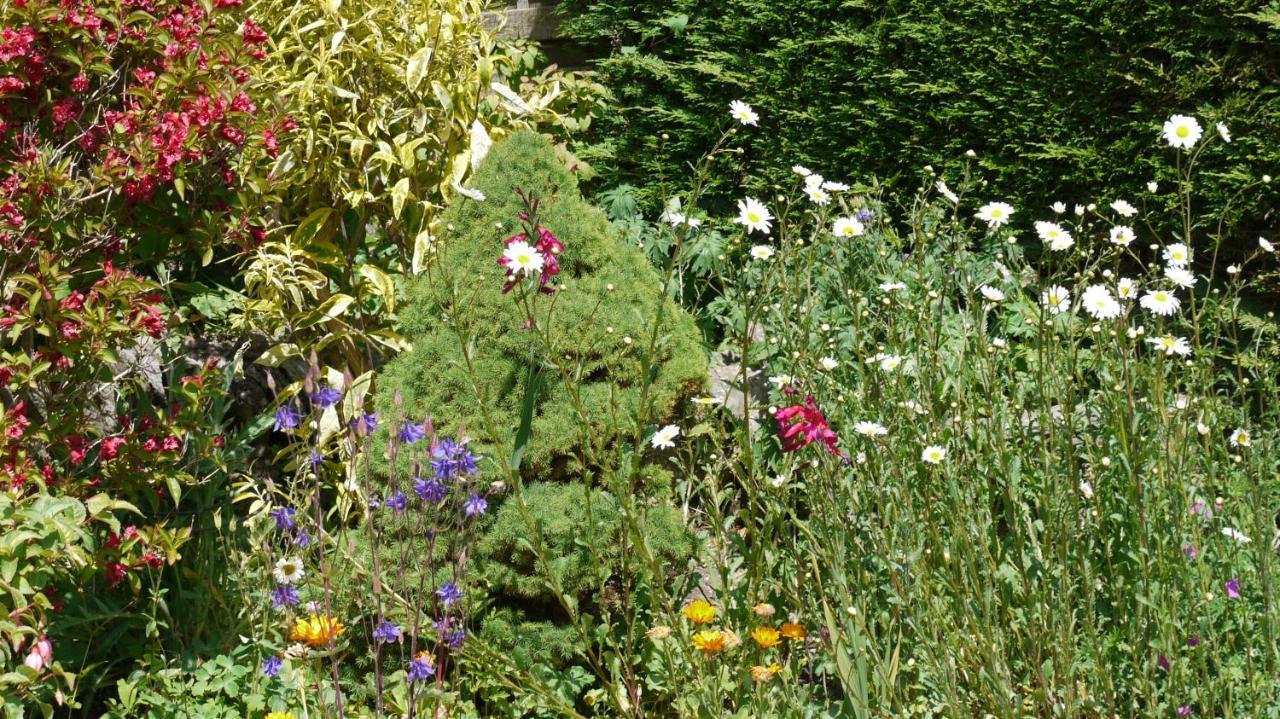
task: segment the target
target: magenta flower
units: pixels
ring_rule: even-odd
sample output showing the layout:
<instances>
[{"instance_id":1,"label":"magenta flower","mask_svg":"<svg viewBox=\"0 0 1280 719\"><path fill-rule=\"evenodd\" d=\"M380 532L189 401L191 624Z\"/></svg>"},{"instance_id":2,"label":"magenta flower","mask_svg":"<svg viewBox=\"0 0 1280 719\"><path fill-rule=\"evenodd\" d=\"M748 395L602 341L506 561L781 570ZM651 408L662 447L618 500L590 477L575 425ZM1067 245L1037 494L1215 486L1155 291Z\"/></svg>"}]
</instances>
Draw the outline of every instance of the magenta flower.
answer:
<instances>
[{"instance_id":1,"label":"magenta flower","mask_svg":"<svg viewBox=\"0 0 1280 719\"><path fill-rule=\"evenodd\" d=\"M774 415L780 426L780 435L784 452L791 452L815 442L822 442L830 452L844 458L846 456L836 448L838 437L828 424L824 415L815 403L814 399L810 394L803 405L795 405L777 410Z\"/></svg>"},{"instance_id":2,"label":"magenta flower","mask_svg":"<svg viewBox=\"0 0 1280 719\"><path fill-rule=\"evenodd\" d=\"M1239 591L1240 587L1240 580L1237 578L1233 578L1225 583L1225 587L1229 598L1234 600L1242 598Z\"/></svg>"}]
</instances>

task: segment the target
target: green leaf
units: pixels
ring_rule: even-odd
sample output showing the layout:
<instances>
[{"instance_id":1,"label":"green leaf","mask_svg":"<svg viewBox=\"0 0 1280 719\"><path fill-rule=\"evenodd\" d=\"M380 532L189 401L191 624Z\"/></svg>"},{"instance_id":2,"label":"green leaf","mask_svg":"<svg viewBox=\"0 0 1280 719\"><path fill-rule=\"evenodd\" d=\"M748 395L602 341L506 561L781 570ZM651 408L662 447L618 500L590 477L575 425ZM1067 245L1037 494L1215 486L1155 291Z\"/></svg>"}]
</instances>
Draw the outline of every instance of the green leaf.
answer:
<instances>
[{"instance_id":1,"label":"green leaf","mask_svg":"<svg viewBox=\"0 0 1280 719\"><path fill-rule=\"evenodd\" d=\"M267 367L277 367L291 357L301 357L301 353L297 345L290 343L281 343L270 348L254 361L255 364Z\"/></svg>"}]
</instances>

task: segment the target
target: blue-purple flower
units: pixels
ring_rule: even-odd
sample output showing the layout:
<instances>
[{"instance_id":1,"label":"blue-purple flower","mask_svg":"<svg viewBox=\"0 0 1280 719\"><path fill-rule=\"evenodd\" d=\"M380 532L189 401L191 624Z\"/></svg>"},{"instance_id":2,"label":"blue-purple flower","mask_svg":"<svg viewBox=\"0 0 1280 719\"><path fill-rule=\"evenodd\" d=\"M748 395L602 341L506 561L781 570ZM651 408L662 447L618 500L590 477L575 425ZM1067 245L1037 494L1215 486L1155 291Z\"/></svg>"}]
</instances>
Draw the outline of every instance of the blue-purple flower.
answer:
<instances>
[{"instance_id":1,"label":"blue-purple flower","mask_svg":"<svg viewBox=\"0 0 1280 719\"><path fill-rule=\"evenodd\" d=\"M277 530L284 531L292 530L297 525L293 518L296 514L296 510L289 507L278 507L270 511L270 515L275 521Z\"/></svg>"},{"instance_id":2,"label":"blue-purple flower","mask_svg":"<svg viewBox=\"0 0 1280 719\"><path fill-rule=\"evenodd\" d=\"M446 582L435 592L445 606L447 607L455 603L463 597L462 592L454 582Z\"/></svg>"},{"instance_id":3,"label":"blue-purple flower","mask_svg":"<svg viewBox=\"0 0 1280 719\"><path fill-rule=\"evenodd\" d=\"M323 410L333 406L342 399L342 393L340 390L325 386L317 392L310 395L312 403L318 408Z\"/></svg>"},{"instance_id":4,"label":"blue-purple flower","mask_svg":"<svg viewBox=\"0 0 1280 719\"><path fill-rule=\"evenodd\" d=\"M276 677L283 665L283 661L280 657L272 655L266 658L262 664L262 670L263 674L269 677Z\"/></svg>"},{"instance_id":5,"label":"blue-purple flower","mask_svg":"<svg viewBox=\"0 0 1280 719\"><path fill-rule=\"evenodd\" d=\"M461 474L474 474L476 470L475 456L466 447L466 441L460 441L445 437L432 450L431 464L437 478L443 481L452 479Z\"/></svg>"},{"instance_id":6,"label":"blue-purple flower","mask_svg":"<svg viewBox=\"0 0 1280 719\"><path fill-rule=\"evenodd\" d=\"M387 643L399 641L402 635L402 630L395 624L383 618L378 624L373 631L372 636L375 641Z\"/></svg>"},{"instance_id":7,"label":"blue-purple flower","mask_svg":"<svg viewBox=\"0 0 1280 719\"><path fill-rule=\"evenodd\" d=\"M291 606L295 606L299 604L299 597L295 588L290 584L282 584L272 591L272 603L274 607Z\"/></svg>"},{"instance_id":8,"label":"blue-purple flower","mask_svg":"<svg viewBox=\"0 0 1280 719\"><path fill-rule=\"evenodd\" d=\"M276 410L274 427L275 431L287 431L296 428L299 424L300 419L298 414L288 405L283 405Z\"/></svg>"},{"instance_id":9,"label":"blue-purple flower","mask_svg":"<svg viewBox=\"0 0 1280 719\"><path fill-rule=\"evenodd\" d=\"M397 489L393 494L387 497L384 503L386 507L398 512L404 510L407 506L407 500L406 496L402 491Z\"/></svg>"},{"instance_id":10,"label":"blue-purple flower","mask_svg":"<svg viewBox=\"0 0 1280 719\"><path fill-rule=\"evenodd\" d=\"M313 469L317 469L322 465L325 460L325 456L317 450L312 449L309 455L308 460Z\"/></svg>"},{"instance_id":11,"label":"blue-purple flower","mask_svg":"<svg viewBox=\"0 0 1280 719\"><path fill-rule=\"evenodd\" d=\"M377 429L379 416L377 412L369 412L349 421L349 426L359 434L366 435L372 434Z\"/></svg>"},{"instance_id":12,"label":"blue-purple flower","mask_svg":"<svg viewBox=\"0 0 1280 719\"><path fill-rule=\"evenodd\" d=\"M461 649L466 637L466 633L465 630L460 628L450 633L447 638L447 643L452 649L457 650Z\"/></svg>"},{"instance_id":13,"label":"blue-purple flower","mask_svg":"<svg viewBox=\"0 0 1280 719\"><path fill-rule=\"evenodd\" d=\"M1240 582L1239 578L1233 578L1225 583L1225 588L1229 599L1241 599L1240 588Z\"/></svg>"},{"instance_id":14,"label":"blue-purple flower","mask_svg":"<svg viewBox=\"0 0 1280 719\"><path fill-rule=\"evenodd\" d=\"M478 495L472 493L464 504L465 515L468 517L484 514L488 505L486 500Z\"/></svg>"},{"instance_id":15,"label":"blue-purple flower","mask_svg":"<svg viewBox=\"0 0 1280 719\"><path fill-rule=\"evenodd\" d=\"M423 651L418 653L414 659L410 662L407 679L411 682L428 680L435 675L435 668L431 661L430 655L427 652Z\"/></svg>"},{"instance_id":16,"label":"blue-purple flower","mask_svg":"<svg viewBox=\"0 0 1280 719\"><path fill-rule=\"evenodd\" d=\"M311 543L312 539L308 531L303 527L298 527L293 537L293 543L300 548L307 548Z\"/></svg>"},{"instance_id":17,"label":"blue-purple flower","mask_svg":"<svg viewBox=\"0 0 1280 719\"><path fill-rule=\"evenodd\" d=\"M424 424L405 420L398 435L399 440L405 444L413 444L425 438L426 432Z\"/></svg>"},{"instance_id":18,"label":"blue-purple flower","mask_svg":"<svg viewBox=\"0 0 1280 719\"><path fill-rule=\"evenodd\" d=\"M423 501L428 503L437 504L443 501L447 495L447 489L444 484L439 481L434 479L428 480L417 478L414 482L413 490Z\"/></svg>"}]
</instances>

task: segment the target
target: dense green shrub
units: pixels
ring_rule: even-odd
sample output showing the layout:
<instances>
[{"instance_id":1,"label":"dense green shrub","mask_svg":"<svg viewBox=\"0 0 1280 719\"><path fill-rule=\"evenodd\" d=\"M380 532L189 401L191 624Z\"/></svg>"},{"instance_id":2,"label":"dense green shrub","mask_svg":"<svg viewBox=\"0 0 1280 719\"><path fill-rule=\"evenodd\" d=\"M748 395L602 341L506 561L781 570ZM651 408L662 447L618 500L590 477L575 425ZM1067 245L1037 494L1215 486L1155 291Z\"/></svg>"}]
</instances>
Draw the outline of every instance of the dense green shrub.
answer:
<instances>
[{"instance_id":1,"label":"dense green shrub","mask_svg":"<svg viewBox=\"0 0 1280 719\"><path fill-rule=\"evenodd\" d=\"M1172 168L1157 154L1134 163L1139 148L1149 148L1166 116L1181 112L1228 124L1235 136L1229 151L1211 161L1199 181L1210 208L1223 206L1246 178L1280 174L1280 103L1276 102L1280 16L1268 0L1213 0L1195 3L1041 0L834 2L827 0L681 0L665 3L636 3L619 0L564 0L565 32L576 41L610 46L612 53L599 63L603 81L615 94L620 110L598 122L597 169L607 185L624 182L642 186L653 197L664 178L678 186L687 166L728 122L727 105L733 99L749 100L760 113L761 131L742 144L753 165L778 178L794 163L812 163L843 179L913 177L919 167L974 150L992 195L1021 198L1025 207L1044 207L1055 200L1110 202L1092 192L1120 187L1133 200L1150 179L1164 186L1153 207L1171 200ZM1246 192L1234 203L1241 248L1253 248L1257 234L1274 225L1280 182ZM740 174L722 171L714 180L723 189L736 187Z\"/></svg>"},{"instance_id":2,"label":"dense green shrub","mask_svg":"<svg viewBox=\"0 0 1280 719\"><path fill-rule=\"evenodd\" d=\"M377 379L379 413L385 418L431 416L440 428L480 428L486 423L480 406L493 402L497 414L490 417L497 427L514 429L520 424L520 408L531 385L530 346L519 307L502 291L503 274L496 262L523 206L512 188L521 188L542 198L538 221L557 234L566 248L559 261L566 287L557 294L552 315L561 354L577 365L579 394L590 426L583 426L562 382L541 365L533 366L536 388L529 443L523 459L528 477L556 476L580 463L573 453L585 442L608 444L617 419L633 412L640 399L641 339L646 337L656 311L651 298L660 279L637 248L622 244L603 215L580 198L576 178L546 139L533 133L518 133L495 147L478 170L472 185L488 197L481 202L463 198L452 203L443 220L452 229L434 261L434 270L410 285L401 320L403 333L414 348L391 361ZM662 310L672 330L665 338L651 369L654 375L649 397L657 417L670 416L678 401L703 387L707 363L694 322L669 301ZM459 338L446 320L453 313L465 313L477 331L470 341L476 385L459 352ZM467 307L443 306L438 283L455 282L467 287Z\"/></svg>"}]
</instances>

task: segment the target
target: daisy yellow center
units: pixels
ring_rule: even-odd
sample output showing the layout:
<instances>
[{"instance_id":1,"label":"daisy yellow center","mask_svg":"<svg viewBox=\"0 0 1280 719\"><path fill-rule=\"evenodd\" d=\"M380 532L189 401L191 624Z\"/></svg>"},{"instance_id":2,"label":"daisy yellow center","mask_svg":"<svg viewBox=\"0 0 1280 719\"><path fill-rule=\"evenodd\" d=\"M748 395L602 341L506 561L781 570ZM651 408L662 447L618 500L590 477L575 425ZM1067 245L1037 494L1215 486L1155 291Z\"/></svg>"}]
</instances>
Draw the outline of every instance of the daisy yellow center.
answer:
<instances>
[{"instance_id":1,"label":"daisy yellow center","mask_svg":"<svg viewBox=\"0 0 1280 719\"><path fill-rule=\"evenodd\" d=\"M528 264L532 261L530 255L526 254L519 254L518 257L518 261L522 264Z\"/></svg>"},{"instance_id":2,"label":"daisy yellow center","mask_svg":"<svg viewBox=\"0 0 1280 719\"><path fill-rule=\"evenodd\" d=\"M1168 298L1168 294L1161 292L1155 294L1155 299L1160 302L1165 302Z\"/></svg>"},{"instance_id":3,"label":"daisy yellow center","mask_svg":"<svg viewBox=\"0 0 1280 719\"><path fill-rule=\"evenodd\" d=\"M747 217L749 221L754 222L759 222L760 218L759 214L753 211L747 213Z\"/></svg>"},{"instance_id":4,"label":"daisy yellow center","mask_svg":"<svg viewBox=\"0 0 1280 719\"><path fill-rule=\"evenodd\" d=\"M1186 125L1181 125L1176 128L1175 132L1179 138L1183 138L1187 137L1190 133L1189 129Z\"/></svg>"},{"instance_id":5,"label":"daisy yellow center","mask_svg":"<svg viewBox=\"0 0 1280 719\"><path fill-rule=\"evenodd\" d=\"M1002 210L998 209L993 209L991 212L991 217L995 219L1002 219L1004 214Z\"/></svg>"}]
</instances>

